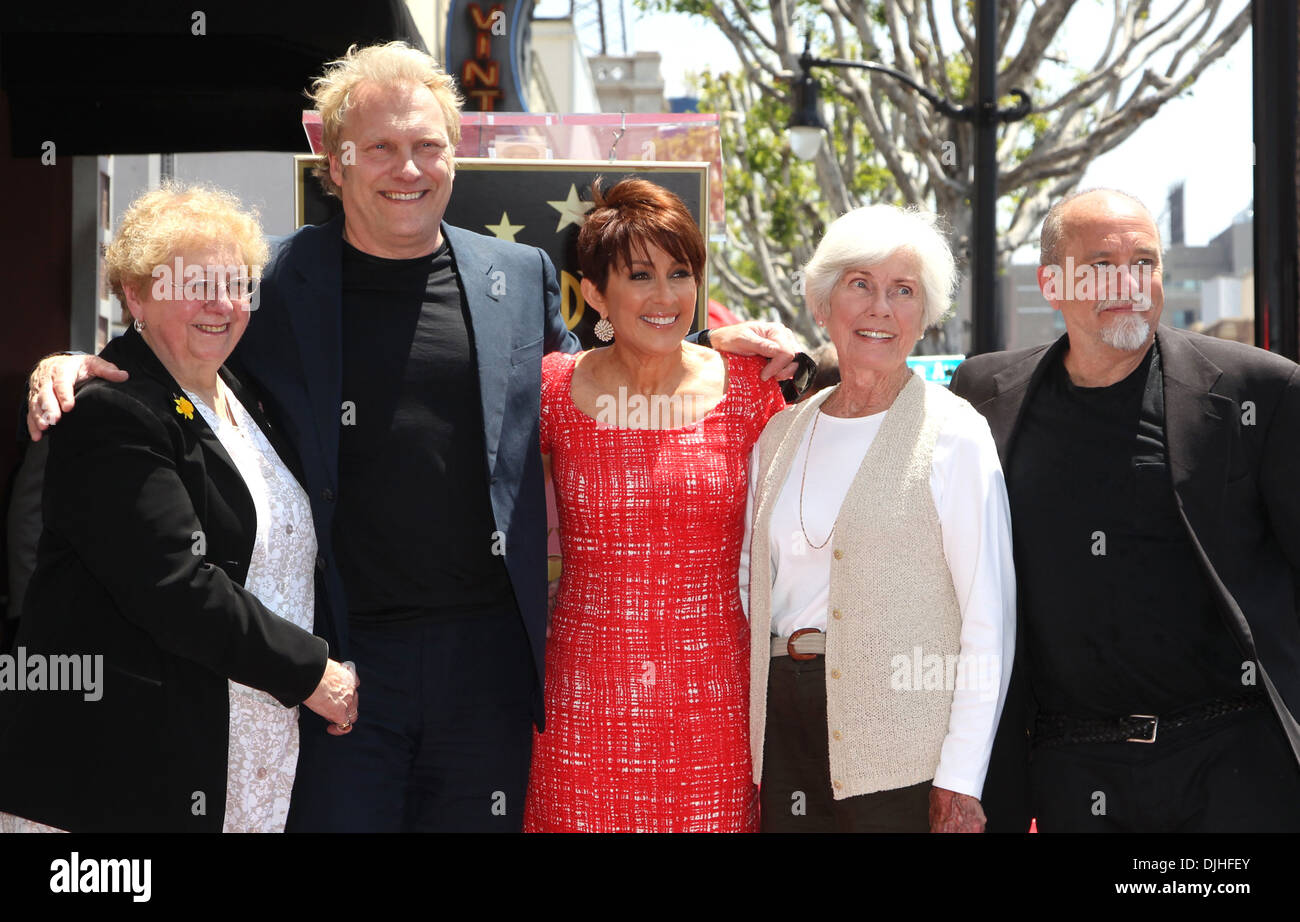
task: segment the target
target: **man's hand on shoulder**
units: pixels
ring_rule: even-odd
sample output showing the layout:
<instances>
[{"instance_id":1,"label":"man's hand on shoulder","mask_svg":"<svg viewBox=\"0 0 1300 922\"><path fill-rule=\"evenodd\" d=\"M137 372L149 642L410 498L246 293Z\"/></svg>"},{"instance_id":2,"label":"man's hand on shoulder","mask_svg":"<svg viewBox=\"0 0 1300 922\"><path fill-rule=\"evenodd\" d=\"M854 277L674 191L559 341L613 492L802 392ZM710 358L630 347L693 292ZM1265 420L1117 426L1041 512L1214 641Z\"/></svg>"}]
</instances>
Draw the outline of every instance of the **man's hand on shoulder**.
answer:
<instances>
[{"instance_id":1,"label":"man's hand on shoulder","mask_svg":"<svg viewBox=\"0 0 1300 922\"><path fill-rule=\"evenodd\" d=\"M77 385L91 378L98 377L117 382L125 381L129 374L102 358L92 355L69 355L58 354L48 356L39 363L30 376L29 383L27 426L32 441L40 441L43 432L58 422L63 413L71 411L75 405L74 390Z\"/></svg>"},{"instance_id":2,"label":"man's hand on shoulder","mask_svg":"<svg viewBox=\"0 0 1300 922\"><path fill-rule=\"evenodd\" d=\"M771 379L784 380L793 377L799 367L794 357L803 348L791 330L779 323L758 321L749 321L709 330L709 343L714 349L740 355L755 355L770 359L761 374L763 380Z\"/></svg>"}]
</instances>

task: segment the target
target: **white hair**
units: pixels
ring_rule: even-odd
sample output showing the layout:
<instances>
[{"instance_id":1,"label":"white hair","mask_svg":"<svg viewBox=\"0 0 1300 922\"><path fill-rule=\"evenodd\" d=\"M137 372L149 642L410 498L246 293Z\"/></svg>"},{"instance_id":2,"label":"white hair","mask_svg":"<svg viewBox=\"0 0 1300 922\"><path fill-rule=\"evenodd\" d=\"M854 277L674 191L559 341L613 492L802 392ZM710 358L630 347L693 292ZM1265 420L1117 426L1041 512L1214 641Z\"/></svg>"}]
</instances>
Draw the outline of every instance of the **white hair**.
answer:
<instances>
[{"instance_id":1,"label":"white hair","mask_svg":"<svg viewBox=\"0 0 1300 922\"><path fill-rule=\"evenodd\" d=\"M1113 348L1130 352L1139 350L1146 345L1150 329L1149 323L1142 316L1121 314L1113 318L1112 322L1101 327L1099 334L1102 341Z\"/></svg>"},{"instance_id":2,"label":"white hair","mask_svg":"<svg viewBox=\"0 0 1300 922\"><path fill-rule=\"evenodd\" d=\"M815 320L823 323L828 313L831 292L847 270L872 266L884 261L899 251L910 252L918 260L923 301L923 330L939 324L950 311L956 272L955 260L935 214L917 207L905 209L892 205L880 204L861 207L844 214L830 225L805 269L805 303Z\"/></svg>"}]
</instances>

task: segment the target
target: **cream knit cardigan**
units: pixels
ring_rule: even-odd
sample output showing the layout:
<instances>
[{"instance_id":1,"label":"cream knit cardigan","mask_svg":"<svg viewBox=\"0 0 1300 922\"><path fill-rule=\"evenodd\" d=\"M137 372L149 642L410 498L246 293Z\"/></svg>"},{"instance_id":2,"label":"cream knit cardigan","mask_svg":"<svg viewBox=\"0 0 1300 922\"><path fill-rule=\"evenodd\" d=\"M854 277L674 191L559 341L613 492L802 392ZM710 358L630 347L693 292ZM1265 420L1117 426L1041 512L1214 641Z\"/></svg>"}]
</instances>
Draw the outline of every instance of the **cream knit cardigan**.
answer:
<instances>
[{"instance_id":1,"label":"cream knit cardigan","mask_svg":"<svg viewBox=\"0 0 1300 922\"><path fill-rule=\"evenodd\" d=\"M899 656L912 663L918 646L922 655L956 656L960 651L961 613L944 553L940 523L930 488L932 452L945 421L964 401L914 374L891 406L845 497L833 535L825 661L831 782L834 799L909 786L934 778L949 723L953 688L914 688L911 666L901 670ZM761 782L771 630L771 513L788 475L802 438L833 387L772 417L761 437L750 556L751 685L750 738L755 783Z\"/></svg>"}]
</instances>

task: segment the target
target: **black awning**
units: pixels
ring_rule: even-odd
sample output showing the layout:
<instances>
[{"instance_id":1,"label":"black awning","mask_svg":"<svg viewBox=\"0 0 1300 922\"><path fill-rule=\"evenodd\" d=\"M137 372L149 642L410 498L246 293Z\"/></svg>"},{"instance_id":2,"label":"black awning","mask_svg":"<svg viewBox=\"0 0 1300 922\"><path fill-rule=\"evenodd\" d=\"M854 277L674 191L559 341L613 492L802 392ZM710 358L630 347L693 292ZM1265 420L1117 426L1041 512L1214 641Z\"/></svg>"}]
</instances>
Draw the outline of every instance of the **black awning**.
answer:
<instances>
[{"instance_id":1,"label":"black awning","mask_svg":"<svg viewBox=\"0 0 1300 922\"><path fill-rule=\"evenodd\" d=\"M4 14L0 42L0 85L9 101L12 155L37 157L48 140L60 155L242 150L307 151L300 112L310 105L303 92L325 63L342 55L350 45L401 39L425 48L402 0L314 0L293 4L278 0L210 0L186 5L169 0L130 0L113 4L53 3L49 11L14 11Z\"/></svg>"}]
</instances>

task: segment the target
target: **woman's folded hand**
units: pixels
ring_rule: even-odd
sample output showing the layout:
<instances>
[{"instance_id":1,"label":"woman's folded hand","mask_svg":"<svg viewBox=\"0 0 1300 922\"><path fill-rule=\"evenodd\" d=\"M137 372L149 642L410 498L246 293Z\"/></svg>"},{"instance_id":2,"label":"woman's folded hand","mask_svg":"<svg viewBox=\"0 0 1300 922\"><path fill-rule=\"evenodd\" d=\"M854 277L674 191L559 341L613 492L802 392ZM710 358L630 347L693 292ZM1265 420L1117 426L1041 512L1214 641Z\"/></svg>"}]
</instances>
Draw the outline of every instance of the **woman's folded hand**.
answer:
<instances>
[{"instance_id":1,"label":"woman's folded hand","mask_svg":"<svg viewBox=\"0 0 1300 922\"><path fill-rule=\"evenodd\" d=\"M358 715L358 699L357 690L359 682L353 670L333 659L329 659L324 673L316 689L303 704L329 722L328 732L334 735L348 734Z\"/></svg>"}]
</instances>

